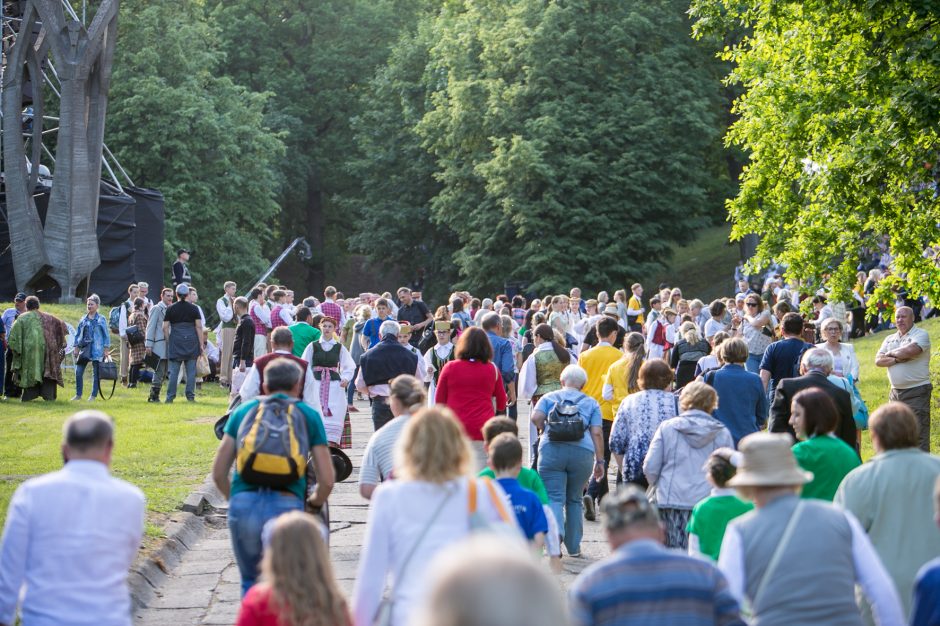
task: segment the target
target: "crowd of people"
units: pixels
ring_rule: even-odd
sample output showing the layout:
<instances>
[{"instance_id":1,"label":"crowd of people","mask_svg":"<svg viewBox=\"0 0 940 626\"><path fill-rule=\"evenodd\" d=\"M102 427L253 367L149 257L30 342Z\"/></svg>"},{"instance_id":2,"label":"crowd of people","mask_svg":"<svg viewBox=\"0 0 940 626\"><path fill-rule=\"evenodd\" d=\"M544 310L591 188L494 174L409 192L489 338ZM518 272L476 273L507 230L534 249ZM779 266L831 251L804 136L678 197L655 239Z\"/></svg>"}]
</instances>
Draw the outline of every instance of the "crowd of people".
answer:
<instances>
[{"instance_id":1,"label":"crowd of people","mask_svg":"<svg viewBox=\"0 0 940 626\"><path fill-rule=\"evenodd\" d=\"M232 399L211 474L229 504L228 523L244 596L238 624L745 624L940 624L940 512L940 459L930 454L930 335L915 325L920 312L899 301L874 363L886 371L891 401L870 412L858 388L860 365L850 340L860 323L855 309L774 277L760 294L744 279L734 296L704 303L664 284L648 299L641 285L584 300L580 290L531 300L519 295L480 299L459 291L432 311L419 292L364 293L350 299L331 286L299 303L285 286L258 284L242 297L235 282L224 283L211 331L195 288L183 277L153 305L143 284L130 285L127 301L104 316L94 295L71 340L77 359L76 400L81 399L84 367L92 362L94 399L113 335L121 347L121 376L131 388L151 371L150 401L173 402L183 378L187 400L196 401L196 384L217 380ZM48 596L108 541L89 541L68 568L49 574L69 535L46 543L42 530L82 506L54 495L94 472L101 498L121 499L139 542L140 491L107 475L115 427L101 412L83 411L68 418L63 445L66 469L22 484L11 501L0 557L0 624L11 623L22 584L28 585L21 606L24 623L73 623ZM355 395L369 402L374 433L366 443L357 486L370 508L354 592L347 600L339 590L329 564L329 501L342 449L351 447ZM14 373L24 399L54 395L59 367L66 334L32 297L22 297L8 335ZM552 579L567 559L581 559L584 522L601 520L611 554L583 571L564 597ZM112 551L108 593L90 603L116 613L127 607L112 600L124 591L113 573L129 565L129 553ZM876 456L862 464L860 434L868 429ZM519 440L519 415L527 416L528 449ZM806 316L798 307L810 298L814 312Z\"/></svg>"}]
</instances>

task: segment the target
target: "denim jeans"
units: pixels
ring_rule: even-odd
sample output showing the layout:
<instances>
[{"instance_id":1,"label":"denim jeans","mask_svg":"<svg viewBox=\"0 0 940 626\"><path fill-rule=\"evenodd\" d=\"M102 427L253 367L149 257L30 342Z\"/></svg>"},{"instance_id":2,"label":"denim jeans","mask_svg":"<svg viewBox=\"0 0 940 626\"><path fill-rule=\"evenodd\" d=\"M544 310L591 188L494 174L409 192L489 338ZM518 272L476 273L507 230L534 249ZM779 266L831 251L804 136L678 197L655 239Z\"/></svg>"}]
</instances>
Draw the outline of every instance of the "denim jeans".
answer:
<instances>
[{"instance_id":1,"label":"denim jeans","mask_svg":"<svg viewBox=\"0 0 940 626\"><path fill-rule=\"evenodd\" d=\"M359 371L359 366L357 365L352 378L347 386L346 392L347 396L347 406L353 406L353 400L356 390L354 382L355 381Z\"/></svg>"},{"instance_id":2,"label":"denim jeans","mask_svg":"<svg viewBox=\"0 0 940 626\"><path fill-rule=\"evenodd\" d=\"M303 501L292 493L262 488L257 491L241 492L231 497L228 510L228 522L233 550L240 573L242 597L254 585L259 575L259 568L263 552L262 532L266 523L284 513L296 510L303 510Z\"/></svg>"},{"instance_id":3,"label":"denim jeans","mask_svg":"<svg viewBox=\"0 0 940 626\"><path fill-rule=\"evenodd\" d=\"M756 374L759 374L761 359L762 361L762 355L749 354L746 362L745 367L746 371Z\"/></svg>"},{"instance_id":4,"label":"denim jeans","mask_svg":"<svg viewBox=\"0 0 940 626\"><path fill-rule=\"evenodd\" d=\"M85 363L76 366L76 391L75 395L80 398L83 394L83 378L86 366L89 364ZM99 374L99 361L90 361L93 367L93 383L91 397L97 397L100 385Z\"/></svg>"},{"instance_id":5,"label":"denim jeans","mask_svg":"<svg viewBox=\"0 0 940 626\"><path fill-rule=\"evenodd\" d=\"M374 427L374 431L377 431L394 418L389 405L387 397L374 397L372 400L372 418Z\"/></svg>"},{"instance_id":6,"label":"denim jeans","mask_svg":"<svg viewBox=\"0 0 940 626\"><path fill-rule=\"evenodd\" d=\"M563 529L563 538L568 554L580 554L580 543L583 535L582 502L583 490L592 473L594 465L594 452L576 444L548 442L539 449L538 472L544 482L549 498L549 505L559 524Z\"/></svg>"},{"instance_id":7,"label":"denim jeans","mask_svg":"<svg viewBox=\"0 0 940 626\"><path fill-rule=\"evenodd\" d=\"M170 402L174 400L176 396L180 367L185 363L186 377L186 384L185 393L188 400L195 400L196 370L196 363L195 359L189 359L185 361L173 360L169 360L169 366L166 401Z\"/></svg>"}]
</instances>

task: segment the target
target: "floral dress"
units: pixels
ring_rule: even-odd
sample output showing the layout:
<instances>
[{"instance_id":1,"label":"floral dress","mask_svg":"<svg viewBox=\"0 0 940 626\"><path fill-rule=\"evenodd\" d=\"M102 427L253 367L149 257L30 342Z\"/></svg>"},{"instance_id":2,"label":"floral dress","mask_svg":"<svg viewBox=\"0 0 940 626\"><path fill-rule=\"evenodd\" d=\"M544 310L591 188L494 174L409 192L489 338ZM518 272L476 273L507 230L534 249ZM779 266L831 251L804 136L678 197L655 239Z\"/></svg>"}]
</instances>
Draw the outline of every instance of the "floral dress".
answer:
<instances>
[{"instance_id":1,"label":"floral dress","mask_svg":"<svg viewBox=\"0 0 940 626\"><path fill-rule=\"evenodd\" d=\"M610 440L610 448L612 452L624 457L622 472L624 481L648 486L642 467L652 439L660 423L679 414L676 396L670 392L656 389L642 391L627 396L621 403L617 411L611 431Z\"/></svg>"}]
</instances>

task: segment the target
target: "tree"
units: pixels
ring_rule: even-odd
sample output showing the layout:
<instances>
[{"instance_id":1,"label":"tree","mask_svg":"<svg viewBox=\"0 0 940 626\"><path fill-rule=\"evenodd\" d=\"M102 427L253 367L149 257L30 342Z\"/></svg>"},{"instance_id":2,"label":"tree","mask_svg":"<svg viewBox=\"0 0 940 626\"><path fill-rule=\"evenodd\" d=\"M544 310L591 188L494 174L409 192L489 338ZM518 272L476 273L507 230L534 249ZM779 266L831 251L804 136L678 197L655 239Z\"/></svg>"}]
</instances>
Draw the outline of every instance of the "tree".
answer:
<instances>
[{"instance_id":1,"label":"tree","mask_svg":"<svg viewBox=\"0 0 940 626\"><path fill-rule=\"evenodd\" d=\"M455 258L465 283L475 289L500 289L504 277L524 281L536 290L556 290L575 284L594 290L649 275L666 263L671 243L686 240L714 214L728 185L719 145L721 105L714 62L703 48L688 38L689 24L679 0L646 3L607 3L588 0L497 2L447 2L438 23L439 35L431 54L430 72L444 85L432 95L433 107L418 126L427 147L436 157L442 189L433 202L434 216L459 234L461 247Z\"/></svg>"},{"instance_id":2,"label":"tree","mask_svg":"<svg viewBox=\"0 0 940 626\"><path fill-rule=\"evenodd\" d=\"M940 99L940 23L935 2L928 0L869 2L854 0L821 0L777 2L766 0L693 0L692 9L697 34L720 33L743 27L752 34L722 54L736 65L727 80L745 89L734 105L738 117L726 139L749 153L738 196L727 203L736 239L753 232L761 236L755 266L775 259L787 265L789 275L833 288L837 297L847 298L859 259L877 245L887 240L895 263L895 276L886 284L940 299L940 273L934 260L924 251L940 243L940 207L937 202Z\"/></svg>"},{"instance_id":3,"label":"tree","mask_svg":"<svg viewBox=\"0 0 940 626\"><path fill-rule=\"evenodd\" d=\"M161 189L166 199L168 260L180 245L196 251L192 266L194 284L216 290L228 278L243 282L254 279L267 264L264 252L278 208L275 199L280 183L276 167L284 153L280 135L265 126L263 111L269 95L249 91L219 73L224 62L217 30L207 19L199 5L152 0L145 3L126 3L122 14L114 75L112 109L108 121L108 141L137 184Z\"/></svg>"}]
</instances>

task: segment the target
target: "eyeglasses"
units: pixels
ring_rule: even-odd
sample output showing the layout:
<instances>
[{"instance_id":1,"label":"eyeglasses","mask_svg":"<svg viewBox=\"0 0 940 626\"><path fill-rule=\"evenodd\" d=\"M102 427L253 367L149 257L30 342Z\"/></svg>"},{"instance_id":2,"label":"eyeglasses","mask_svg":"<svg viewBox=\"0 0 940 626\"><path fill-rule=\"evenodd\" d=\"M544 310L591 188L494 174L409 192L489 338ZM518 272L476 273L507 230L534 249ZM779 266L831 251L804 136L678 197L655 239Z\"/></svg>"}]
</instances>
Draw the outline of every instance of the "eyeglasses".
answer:
<instances>
[{"instance_id":1,"label":"eyeglasses","mask_svg":"<svg viewBox=\"0 0 940 626\"><path fill-rule=\"evenodd\" d=\"M825 330L828 332L841 332L842 329L839 327L827 327Z\"/></svg>"}]
</instances>

